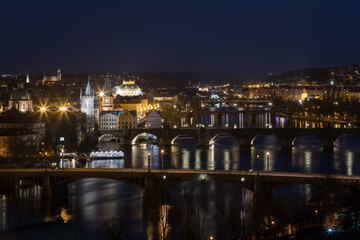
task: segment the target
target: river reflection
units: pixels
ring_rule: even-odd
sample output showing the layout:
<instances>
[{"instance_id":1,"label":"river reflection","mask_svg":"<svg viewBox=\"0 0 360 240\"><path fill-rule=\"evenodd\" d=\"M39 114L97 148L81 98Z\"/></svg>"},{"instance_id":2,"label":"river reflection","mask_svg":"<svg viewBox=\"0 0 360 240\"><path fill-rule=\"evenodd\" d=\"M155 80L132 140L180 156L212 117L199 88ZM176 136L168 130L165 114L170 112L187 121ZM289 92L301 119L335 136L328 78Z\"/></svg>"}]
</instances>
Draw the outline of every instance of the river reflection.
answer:
<instances>
[{"instance_id":1,"label":"river reflection","mask_svg":"<svg viewBox=\"0 0 360 240\"><path fill-rule=\"evenodd\" d=\"M44 202L41 198L41 187L34 187L20 190L18 193L10 195L0 194L0 231L13 228L18 221L20 215L22 225L55 219L59 210L64 219L83 226L90 234L91 239L97 239L101 237L102 231L101 224L103 220L113 217L120 217L126 219L128 236L132 239L137 239L142 236L142 190L130 185L110 179L102 179L90 178L76 181L68 184L68 195L64 196L53 197L50 202ZM207 149L196 148L193 143L174 146L166 149L163 158L165 168L194 169L250 170L257 171L279 171L357 175L360 173L360 152L356 147L360 143L359 139L352 136L344 137L337 140L334 151L324 152L318 142L312 142L306 138L298 138L292 151L282 151L275 136L259 136L255 142L256 146L249 149L238 148L236 145L216 143ZM162 157L158 146L150 145L139 145L124 148L114 141L109 143L102 143L102 147L111 150L122 150L125 155L124 159L117 159L97 160L81 165L74 160L59 163L59 167L73 168L77 167L96 168L148 168L148 153L150 153L151 168L161 168ZM311 197L311 188L308 184L297 189L308 199Z\"/></svg>"}]
</instances>

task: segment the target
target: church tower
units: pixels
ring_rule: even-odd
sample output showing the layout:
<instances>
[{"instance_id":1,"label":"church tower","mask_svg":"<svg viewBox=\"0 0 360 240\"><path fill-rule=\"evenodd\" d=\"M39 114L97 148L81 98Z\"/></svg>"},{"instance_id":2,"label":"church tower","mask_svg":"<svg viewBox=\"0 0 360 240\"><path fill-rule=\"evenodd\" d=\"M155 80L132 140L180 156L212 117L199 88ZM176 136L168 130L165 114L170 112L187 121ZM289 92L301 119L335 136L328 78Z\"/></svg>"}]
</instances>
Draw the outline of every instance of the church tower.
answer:
<instances>
[{"instance_id":1,"label":"church tower","mask_svg":"<svg viewBox=\"0 0 360 240\"><path fill-rule=\"evenodd\" d=\"M61 80L61 72L60 67L57 72L57 77L60 82Z\"/></svg>"},{"instance_id":2,"label":"church tower","mask_svg":"<svg viewBox=\"0 0 360 240\"><path fill-rule=\"evenodd\" d=\"M27 84L30 83L29 72L26 72L26 82Z\"/></svg>"},{"instance_id":3,"label":"church tower","mask_svg":"<svg viewBox=\"0 0 360 240\"><path fill-rule=\"evenodd\" d=\"M95 103L94 92L91 82L91 77L88 77L88 81L85 93L86 94L82 94L82 89L80 89L80 96L81 112L86 114L86 119L87 129L91 131L92 130L94 129L95 115L95 111L94 107Z\"/></svg>"},{"instance_id":4,"label":"church tower","mask_svg":"<svg viewBox=\"0 0 360 240\"><path fill-rule=\"evenodd\" d=\"M102 105L101 107L102 111L113 111L114 109L114 102L113 104L114 99L113 94L112 96L111 89L112 89L110 80L109 75L109 71L107 74L107 77L105 81L105 86L104 93L102 97Z\"/></svg>"}]
</instances>

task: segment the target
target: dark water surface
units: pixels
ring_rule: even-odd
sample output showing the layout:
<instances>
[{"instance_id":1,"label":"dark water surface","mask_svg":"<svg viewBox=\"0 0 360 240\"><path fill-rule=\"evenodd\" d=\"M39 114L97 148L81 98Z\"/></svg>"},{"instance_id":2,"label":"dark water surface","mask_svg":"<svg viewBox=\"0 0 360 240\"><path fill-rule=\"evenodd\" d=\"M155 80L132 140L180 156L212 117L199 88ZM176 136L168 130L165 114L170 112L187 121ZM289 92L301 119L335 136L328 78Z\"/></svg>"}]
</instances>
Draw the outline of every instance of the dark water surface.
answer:
<instances>
[{"instance_id":1,"label":"dark water surface","mask_svg":"<svg viewBox=\"0 0 360 240\"><path fill-rule=\"evenodd\" d=\"M256 146L250 149L241 149L237 147L237 140L228 136L223 136L215 141L213 146L207 149L196 149L196 143L188 139L184 140L179 139L176 146L165 150L164 163L165 168L198 169L251 170L256 171L257 165L256 155L260 155L259 166L260 170L335 174L360 175L360 152L359 147L360 141L358 137L349 135L340 138L336 141L334 150L326 152L322 150L320 141L314 136L304 136L296 139L294 148L290 151L281 151L279 140L272 136L260 136L253 142ZM128 239L140 239L142 230L142 190L128 184L113 180L89 178L81 180L68 184L69 192L67 196L54 197L49 201L41 200L41 188L37 187L21 190L16 194L10 195L0 194L0 231L12 229L20 216L22 225L56 219L57 212L61 209L61 216L66 220L80 225L89 232L90 239L99 239L102 233L101 222L112 217L119 217L126 219ZM86 168L147 168L147 160L148 152L151 151L151 168L161 168L161 161L160 150L158 146L140 145L121 149L115 142L101 144L105 149L122 150L125 154L125 159L96 160L86 164ZM62 167L81 167L74 161L67 161ZM296 189L305 195L311 194L307 186ZM268 151L270 156L268 167L266 157Z\"/></svg>"}]
</instances>

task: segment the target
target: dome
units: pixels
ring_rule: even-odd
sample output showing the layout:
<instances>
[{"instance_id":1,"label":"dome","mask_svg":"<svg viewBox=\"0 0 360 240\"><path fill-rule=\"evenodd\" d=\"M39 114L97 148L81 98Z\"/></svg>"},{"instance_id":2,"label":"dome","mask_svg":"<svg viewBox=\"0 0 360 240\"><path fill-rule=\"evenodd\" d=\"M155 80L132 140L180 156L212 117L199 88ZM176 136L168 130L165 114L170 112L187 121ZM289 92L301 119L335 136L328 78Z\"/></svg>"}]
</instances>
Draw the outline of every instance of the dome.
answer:
<instances>
[{"instance_id":1,"label":"dome","mask_svg":"<svg viewBox=\"0 0 360 240\"><path fill-rule=\"evenodd\" d=\"M116 91L116 95L125 96L138 96L142 94L141 89L132 81L127 81L129 82L124 81L122 85L120 85Z\"/></svg>"},{"instance_id":2,"label":"dome","mask_svg":"<svg viewBox=\"0 0 360 240\"><path fill-rule=\"evenodd\" d=\"M15 101L26 101L31 100L31 97L29 93L23 88L18 88L16 89L15 89L12 93L10 97L10 100Z\"/></svg>"}]
</instances>

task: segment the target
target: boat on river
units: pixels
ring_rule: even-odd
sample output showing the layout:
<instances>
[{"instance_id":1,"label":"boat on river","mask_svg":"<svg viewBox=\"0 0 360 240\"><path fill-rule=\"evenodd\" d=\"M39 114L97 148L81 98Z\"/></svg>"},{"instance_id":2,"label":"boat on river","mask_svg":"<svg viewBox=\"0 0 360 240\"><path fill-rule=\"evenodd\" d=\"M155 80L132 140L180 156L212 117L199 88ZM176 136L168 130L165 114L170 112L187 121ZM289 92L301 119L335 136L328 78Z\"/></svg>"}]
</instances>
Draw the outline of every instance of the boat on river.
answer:
<instances>
[{"instance_id":1,"label":"boat on river","mask_svg":"<svg viewBox=\"0 0 360 240\"><path fill-rule=\"evenodd\" d=\"M124 152L120 151L98 151L94 152L91 152L90 154L90 158L91 160L98 159L109 159L124 158Z\"/></svg>"}]
</instances>

